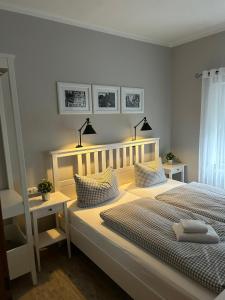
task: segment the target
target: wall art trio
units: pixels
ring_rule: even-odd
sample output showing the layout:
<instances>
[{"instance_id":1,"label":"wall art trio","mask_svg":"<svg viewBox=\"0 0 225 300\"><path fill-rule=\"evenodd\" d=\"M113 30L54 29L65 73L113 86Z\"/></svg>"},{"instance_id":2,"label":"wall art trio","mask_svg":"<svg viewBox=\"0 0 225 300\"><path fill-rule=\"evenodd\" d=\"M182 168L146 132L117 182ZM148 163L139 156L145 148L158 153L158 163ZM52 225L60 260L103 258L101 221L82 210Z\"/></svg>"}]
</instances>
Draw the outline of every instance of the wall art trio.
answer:
<instances>
[{"instance_id":1,"label":"wall art trio","mask_svg":"<svg viewBox=\"0 0 225 300\"><path fill-rule=\"evenodd\" d=\"M95 85L83 84L71 83L57 82L58 95L59 109L59 114L108 114L131 113L144 113L144 89L140 88L121 87L113 86Z\"/></svg>"}]
</instances>

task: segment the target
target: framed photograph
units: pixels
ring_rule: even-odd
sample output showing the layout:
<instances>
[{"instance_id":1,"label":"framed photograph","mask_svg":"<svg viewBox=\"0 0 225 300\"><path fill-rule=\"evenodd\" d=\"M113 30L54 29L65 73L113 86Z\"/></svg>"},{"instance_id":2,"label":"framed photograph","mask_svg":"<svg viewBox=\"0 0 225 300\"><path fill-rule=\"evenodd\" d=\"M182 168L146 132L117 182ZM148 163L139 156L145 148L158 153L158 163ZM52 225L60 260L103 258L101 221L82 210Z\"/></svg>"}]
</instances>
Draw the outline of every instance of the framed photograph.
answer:
<instances>
[{"instance_id":1,"label":"framed photograph","mask_svg":"<svg viewBox=\"0 0 225 300\"><path fill-rule=\"evenodd\" d=\"M105 86L93 85L93 101L94 113L97 114L116 114L120 113L120 87L110 86Z\"/></svg>"},{"instance_id":2,"label":"framed photograph","mask_svg":"<svg viewBox=\"0 0 225 300\"><path fill-rule=\"evenodd\" d=\"M59 111L60 114L91 114L92 112L92 104L91 85L85 84L67 83L61 82L57 82L58 95Z\"/></svg>"},{"instance_id":3,"label":"framed photograph","mask_svg":"<svg viewBox=\"0 0 225 300\"><path fill-rule=\"evenodd\" d=\"M121 90L121 95L122 93L121 100L122 112L125 113L144 113L144 89L140 88L132 88L122 87Z\"/></svg>"}]
</instances>

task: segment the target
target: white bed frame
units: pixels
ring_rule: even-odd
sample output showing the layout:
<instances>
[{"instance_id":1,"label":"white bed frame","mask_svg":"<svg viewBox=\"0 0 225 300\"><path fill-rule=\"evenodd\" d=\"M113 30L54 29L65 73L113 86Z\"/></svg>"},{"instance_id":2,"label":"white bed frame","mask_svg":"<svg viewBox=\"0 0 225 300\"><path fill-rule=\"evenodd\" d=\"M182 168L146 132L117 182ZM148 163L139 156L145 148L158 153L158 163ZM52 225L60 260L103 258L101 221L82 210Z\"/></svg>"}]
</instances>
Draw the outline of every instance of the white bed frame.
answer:
<instances>
[{"instance_id":1,"label":"white bed frame","mask_svg":"<svg viewBox=\"0 0 225 300\"><path fill-rule=\"evenodd\" d=\"M148 138L120 143L101 145L90 146L81 148L77 148L54 151L50 152L52 157L53 175L53 179L55 190L59 190L63 192L73 199L75 198L75 189L73 176L70 178L64 179L60 177L60 165L65 158L72 158L72 163L74 163L74 170L73 174L76 173L80 175L94 175L102 172L109 166L113 167L116 171L121 185L131 181L132 172L130 171L135 161L143 163L149 160L153 160L159 158L159 138Z\"/></svg>"},{"instance_id":2,"label":"white bed frame","mask_svg":"<svg viewBox=\"0 0 225 300\"><path fill-rule=\"evenodd\" d=\"M60 178L60 161L64 158L72 157L75 163L74 167L79 175L88 175L97 174L103 171L109 166L113 167L116 170L119 177L120 184L124 184L130 182L132 177L132 167L135 162L145 162L159 158L159 138L151 138L114 144L90 146L88 147L68 149L51 152L53 168L53 178L55 189L63 192L74 199L75 195L74 178L64 179ZM147 285L134 274L129 271L125 267L106 252L71 224L70 229L71 241L122 288L134 299L145 300L157 300L161 299L180 300L188 300L192 299L205 300L198 298L194 298L187 292L185 295L182 287L167 285L159 286L154 280L154 273L152 276L151 286ZM216 300L225 299L225 291L216 298Z\"/></svg>"}]
</instances>

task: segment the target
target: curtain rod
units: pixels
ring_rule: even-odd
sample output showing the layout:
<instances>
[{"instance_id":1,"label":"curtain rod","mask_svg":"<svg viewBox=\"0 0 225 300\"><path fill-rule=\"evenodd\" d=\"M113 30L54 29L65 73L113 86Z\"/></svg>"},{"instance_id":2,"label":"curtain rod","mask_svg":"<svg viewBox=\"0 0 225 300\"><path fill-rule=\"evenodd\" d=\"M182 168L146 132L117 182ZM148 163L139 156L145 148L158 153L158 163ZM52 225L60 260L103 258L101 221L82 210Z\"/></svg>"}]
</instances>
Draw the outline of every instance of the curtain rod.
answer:
<instances>
[{"instance_id":1,"label":"curtain rod","mask_svg":"<svg viewBox=\"0 0 225 300\"><path fill-rule=\"evenodd\" d=\"M202 73L195 73L195 76L193 76L197 79L200 79L202 77ZM215 70L217 71L214 73L218 74L219 72L219 70ZM208 71L208 76L210 76L210 71Z\"/></svg>"}]
</instances>

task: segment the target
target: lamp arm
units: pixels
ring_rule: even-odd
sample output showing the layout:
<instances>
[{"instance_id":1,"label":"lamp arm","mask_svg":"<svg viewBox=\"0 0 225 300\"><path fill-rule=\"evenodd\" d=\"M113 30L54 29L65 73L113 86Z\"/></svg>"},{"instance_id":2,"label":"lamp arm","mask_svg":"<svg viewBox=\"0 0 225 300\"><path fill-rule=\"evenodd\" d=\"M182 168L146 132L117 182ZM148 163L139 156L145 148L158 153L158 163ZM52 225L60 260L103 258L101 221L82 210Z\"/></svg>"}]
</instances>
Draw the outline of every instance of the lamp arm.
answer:
<instances>
[{"instance_id":1,"label":"lamp arm","mask_svg":"<svg viewBox=\"0 0 225 300\"><path fill-rule=\"evenodd\" d=\"M136 140L136 129L137 127L135 125L134 130L135 132L134 136L134 140Z\"/></svg>"},{"instance_id":2,"label":"lamp arm","mask_svg":"<svg viewBox=\"0 0 225 300\"><path fill-rule=\"evenodd\" d=\"M134 132L135 132L134 136L134 140L136 140L136 129L142 122L146 120L146 117L144 117L138 124L134 126Z\"/></svg>"},{"instance_id":3,"label":"lamp arm","mask_svg":"<svg viewBox=\"0 0 225 300\"><path fill-rule=\"evenodd\" d=\"M90 120L89 122L89 118L87 118L85 122L81 127L82 128L78 129L79 135L79 144L77 145L77 149L78 148L82 147L81 140L81 132L83 128L86 124L89 124Z\"/></svg>"},{"instance_id":4,"label":"lamp arm","mask_svg":"<svg viewBox=\"0 0 225 300\"><path fill-rule=\"evenodd\" d=\"M134 126L135 130L145 119L146 121L146 117L144 117L138 124Z\"/></svg>"},{"instance_id":5,"label":"lamp arm","mask_svg":"<svg viewBox=\"0 0 225 300\"><path fill-rule=\"evenodd\" d=\"M81 130L79 130L79 142L78 146L81 146Z\"/></svg>"},{"instance_id":6,"label":"lamp arm","mask_svg":"<svg viewBox=\"0 0 225 300\"><path fill-rule=\"evenodd\" d=\"M81 128L77 130L80 132L81 132L81 131L85 125L89 123L89 118L87 118L85 122L81 127Z\"/></svg>"}]
</instances>

